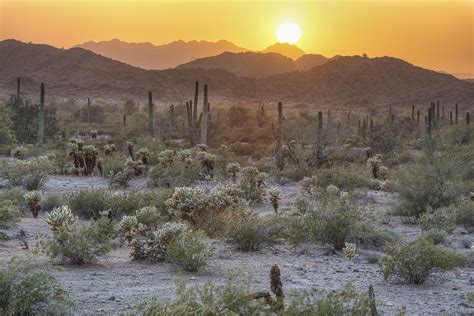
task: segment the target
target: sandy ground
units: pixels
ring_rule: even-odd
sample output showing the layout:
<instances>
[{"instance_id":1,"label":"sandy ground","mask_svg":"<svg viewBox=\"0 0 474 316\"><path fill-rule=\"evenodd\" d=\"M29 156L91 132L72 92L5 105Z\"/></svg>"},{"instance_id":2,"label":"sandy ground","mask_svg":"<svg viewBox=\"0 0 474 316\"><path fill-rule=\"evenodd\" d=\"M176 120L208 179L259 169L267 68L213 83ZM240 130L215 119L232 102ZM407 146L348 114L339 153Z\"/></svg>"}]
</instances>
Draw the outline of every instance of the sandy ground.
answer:
<instances>
[{"instance_id":1,"label":"sandy ground","mask_svg":"<svg viewBox=\"0 0 474 316\"><path fill-rule=\"evenodd\" d=\"M339 253L327 256L325 247L321 245L307 244L294 248L287 245L278 245L266 248L258 252L242 253L223 243L212 240L215 248L215 256L201 272L194 274L185 273L169 263L148 264L131 261L128 247L122 244L96 265L82 267L61 265L53 267L53 273L69 293L75 304L75 313L79 315L110 315L124 313L134 313L136 303L154 297L165 301L176 297L175 288L176 280L180 279L191 285L197 285L209 282L220 284L226 281L230 273L238 273L250 282L251 289L260 290L269 289L268 276L270 268L274 264L278 264L281 270L284 289L286 293L317 287L328 291L340 289L348 282L352 282L357 289L366 291L371 283L374 287L376 298L380 301L379 310L393 316L400 306L405 306L408 315L426 315L453 314L474 315L474 306L470 306L465 294L474 290L474 271L473 266L446 273L437 273L424 285L415 286L384 282L378 265L369 263L366 257L375 253L358 249L358 255L352 262ZM36 219L25 217L16 225L7 230L2 230L12 239L8 241L0 241L0 259L5 260L13 256L27 257L31 255L38 236L51 235L48 226L41 218ZM391 193L369 191L363 201L366 214L371 222L407 240L415 239L421 232L416 226L404 225L400 218L387 215L395 198ZM49 179L42 190L46 193L63 193L89 187L106 188L108 184L104 179L56 176ZM287 208L299 189L297 184L291 183L280 187L282 194L281 210ZM453 247L457 247L459 238L468 235L466 231L458 228L450 238ZM21 243L18 237L20 230L25 230L30 250L20 250ZM254 209L264 216L272 212L271 206L264 204ZM132 186L144 188L146 180L137 180ZM36 260L47 261L43 256Z\"/></svg>"}]
</instances>

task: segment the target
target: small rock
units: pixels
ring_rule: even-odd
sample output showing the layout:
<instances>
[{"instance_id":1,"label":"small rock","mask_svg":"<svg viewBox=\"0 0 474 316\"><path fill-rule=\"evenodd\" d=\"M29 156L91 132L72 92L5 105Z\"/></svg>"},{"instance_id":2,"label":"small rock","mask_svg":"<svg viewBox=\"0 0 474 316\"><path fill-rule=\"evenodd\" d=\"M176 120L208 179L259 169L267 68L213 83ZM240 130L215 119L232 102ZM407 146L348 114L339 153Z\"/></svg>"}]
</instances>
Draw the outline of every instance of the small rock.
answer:
<instances>
[{"instance_id":1,"label":"small rock","mask_svg":"<svg viewBox=\"0 0 474 316\"><path fill-rule=\"evenodd\" d=\"M109 300L114 301L116 300L116 297L115 296L111 296L109 299Z\"/></svg>"},{"instance_id":2,"label":"small rock","mask_svg":"<svg viewBox=\"0 0 474 316\"><path fill-rule=\"evenodd\" d=\"M452 286L452 290L459 290L459 287L454 286L453 288Z\"/></svg>"}]
</instances>

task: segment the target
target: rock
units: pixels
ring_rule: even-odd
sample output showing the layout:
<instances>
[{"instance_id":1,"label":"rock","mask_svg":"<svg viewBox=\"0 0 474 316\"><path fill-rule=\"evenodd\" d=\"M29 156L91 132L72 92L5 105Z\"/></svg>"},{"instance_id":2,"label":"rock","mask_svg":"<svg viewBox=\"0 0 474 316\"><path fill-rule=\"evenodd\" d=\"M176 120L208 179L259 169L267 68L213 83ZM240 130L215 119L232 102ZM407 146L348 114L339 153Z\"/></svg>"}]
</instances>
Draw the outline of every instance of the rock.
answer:
<instances>
[{"instance_id":1,"label":"rock","mask_svg":"<svg viewBox=\"0 0 474 316\"><path fill-rule=\"evenodd\" d=\"M116 297L115 296L111 296L109 299L109 300L114 301L116 300Z\"/></svg>"}]
</instances>

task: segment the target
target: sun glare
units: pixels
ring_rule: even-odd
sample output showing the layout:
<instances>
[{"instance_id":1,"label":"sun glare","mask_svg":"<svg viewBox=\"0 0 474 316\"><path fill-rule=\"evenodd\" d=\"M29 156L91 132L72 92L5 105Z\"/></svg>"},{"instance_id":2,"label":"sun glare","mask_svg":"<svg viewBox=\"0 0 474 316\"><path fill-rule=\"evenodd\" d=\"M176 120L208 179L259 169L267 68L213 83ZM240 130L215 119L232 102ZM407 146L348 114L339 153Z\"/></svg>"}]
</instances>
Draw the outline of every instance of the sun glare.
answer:
<instances>
[{"instance_id":1,"label":"sun glare","mask_svg":"<svg viewBox=\"0 0 474 316\"><path fill-rule=\"evenodd\" d=\"M276 34L278 41L282 43L296 44L300 38L301 36L301 32L299 27L296 23L290 22L285 22L278 27Z\"/></svg>"}]
</instances>

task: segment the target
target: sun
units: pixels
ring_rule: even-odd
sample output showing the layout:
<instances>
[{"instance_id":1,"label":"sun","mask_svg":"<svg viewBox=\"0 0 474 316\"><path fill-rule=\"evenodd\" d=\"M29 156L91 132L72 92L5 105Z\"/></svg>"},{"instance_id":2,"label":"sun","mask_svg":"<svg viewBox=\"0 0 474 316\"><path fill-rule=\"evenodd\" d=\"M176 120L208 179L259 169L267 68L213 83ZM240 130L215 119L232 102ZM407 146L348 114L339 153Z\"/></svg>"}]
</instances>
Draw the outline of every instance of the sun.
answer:
<instances>
[{"instance_id":1,"label":"sun","mask_svg":"<svg viewBox=\"0 0 474 316\"><path fill-rule=\"evenodd\" d=\"M279 42L283 43L296 44L300 38L301 36L301 32L299 27L296 23L290 22L283 22L278 28L276 32L276 35Z\"/></svg>"}]
</instances>

